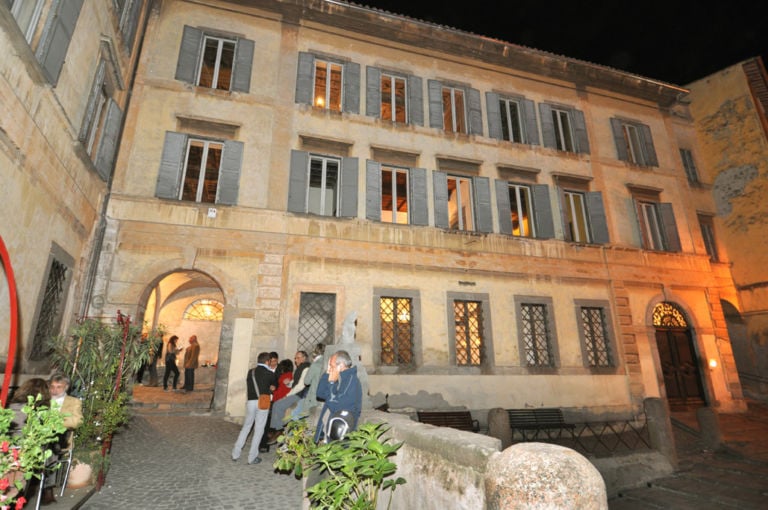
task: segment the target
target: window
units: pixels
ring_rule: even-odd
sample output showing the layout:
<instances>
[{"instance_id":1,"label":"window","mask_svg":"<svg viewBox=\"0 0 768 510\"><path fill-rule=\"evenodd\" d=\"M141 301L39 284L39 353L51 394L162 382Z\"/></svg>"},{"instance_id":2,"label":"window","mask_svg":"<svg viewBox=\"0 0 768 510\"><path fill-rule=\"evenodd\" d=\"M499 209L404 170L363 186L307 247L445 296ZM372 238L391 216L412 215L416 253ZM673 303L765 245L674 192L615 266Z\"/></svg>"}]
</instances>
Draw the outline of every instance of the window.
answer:
<instances>
[{"instance_id":1,"label":"window","mask_svg":"<svg viewBox=\"0 0 768 510\"><path fill-rule=\"evenodd\" d=\"M579 315L580 331L580 335L582 342L584 359L586 366L593 368L600 368L613 367L615 363L613 355L611 351L611 346L606 319L605 308L600 306L577 306Z\"/></svg>"},{"instance_id":2,"label":"window","mask_svg":"<svg viewBox=\"0 0 768 510\"><path fill-rule=\"evenodd\" d=\"M32 44L33 38L37 29L41 13L45 0L11 0L10 5L10 11L28 43Z\"/></svg>"},{"instance_id":3,"label":"window","mask_svg":"<svg viewBox=\"0 0 768 510\"><path fill-rule=\"evenodd\" d=\"M337 112L359 113L360 77L360 64L318 57L310 53L300 52L298 63L295 102L310 105L316 108Z\"/></svg>"},{"instance_id":4,"label":"window","mask_svg":"<svg viewBox=\"0 0 768 510\"><path fill-rule=\"evenodd\" d=\"M222 321L223 317L224 305L220 301L212 299L198 299L189 305L183 314L183 320L206 321Z\"/></svg>"},{"instance_id":5,"label":"window","mask_svg":"<svg viewBox=\"0 0 768 510\"><path fill-rule=\"evenodd\" d=\"M401 224L428 225L428 220L426 182L426 170L417 168L405 168L383 164L369 159L366 163L366 218L373 221Z\"/></svg>"},{"instance_id":6,"label":"window","mask_svg":"<svg viewBox=\"0 0 768 510\"><path fill-rule=\"evenodd\" d=\"M381 221L391 223L408 224L408 170L394 167L382 167L381 172L381 188L382 192L381 211Z\"/></svg>"},{"instance_id":7,"label":"window","mask_svg":"<svg viewBox=\"0 0 768 510\"><path fill-rule=\"evenodd\" d=\"M292 212L315 214L323 216L346 217L357 217L358 162L357 158L340 157L311 154L307 152L293 150L291 154L291 163L288 204L288 210Z\"/></svg>"},{"instance_id":8,"label":"window","mask_svg":"<svg viewBox=\"0 0 768 510\"><path fill-rule=\"evenodd\" d=\"M549 200L549 186L537 184L532 185L512 183L498 178L495 182L500 233L522 237L550 238L554 237L554 228L551 208Z\"/></svg>"},{"instance_id":9,"label":"window","mask_svg":"<svg viewBox=\"0 0 768 510\"><path fill-rule=\"evenodd\" d=\"M693 159L692 151L688 149L680 149L680 153L684 168L687 179L689 184L696 185L700 183L697 169L695 163Z\"/></svg>"},{"instance_id":10,"label":"window","mask_svg":"<svg viewBox=\"0 0 768 510\"><path fill-rule=\"evenodd\" d=\"M139 20L139 16L142 5L142 0L114 0L115 8L119 20L120 30L124 42L130 53L133 48Z\"/></svg>"},{"instance_id":11,"label":"window","mask_svg":"<svg viewBox=\"0 0 768 510\"><path fill-rule=\"evenodd\" d=\"M29 356L31 360L39 361L45 359L49 353L48 343L49 339L59 334L64 311L65 299L72 275L71 266L73 262L69 256L58 247L54 245L54 250L49 259L46 279L41 302L37 313Z\"/></svg>"},{"instance_id":12,"label":"window","mask_svg":"<svg viewBox=\"0 0 768 510\"><path fill-rule=\"evenodd\" d=\"M160 198L230 205L236 204L239 192L239 181L243 147L242 142L214 140L197 137L191 137L182 133L166 132L165 140L156 189L156 196Z\"/></svg>"},{"instance_id":13,"label":"window","mask_svg":"<svg viewBox=\"0 0 768 510\"><path fill-rule=\"evenodd\" d=\"M590 151L585 120L583 112L572 108L540 103L539 110L542 128L543 146L567 152L588 154Z\"/></svg>"},{"instance_id":14,"label":"window","mask_svg":"<svg viewBox=\"0 0 768 510\"><path fill-rule=\"evenodd\" d=\"M714 224L712 216L699 215L698 218L701 231L706 251L710 258L714 262L718 262L719 258L715 239L714 228Z\"/></svg>"},{"instance_id":15,"label":"window","mask_svg":"<svg viewBox=\"0 0 768 510\"><path fill-rule=\"evenodd\" d=\"M509 184L510 217L512 224L512 235L523 237L535 237L535 228L532 215L532 204L531 191L529 186Z\"/></svg>"},{"instance_id":16,"label":"window","mask_svg":"<svg viewBox=\"0 0 768 510\"><path fill-rule=\"evenodd\" d=\"M482 124L481 97L479 91L475 89L447 84L434 80L428 80L430 127L441 129L447 132L482 135Z\"/></svg>"},{"instance_id":17,"label":"window","mask_svg":"<svg viewBox=\"0 0 768 510\"><path fill-rule=\"evenodd\" d=\"M607 223L601 193L585 191L577 188L564 188L561 192L561 197L564 233L565 240L580 243L586 243L605 244L609 242Z\"/></svg>"},{"instance_id":18,"label":"window","mask_svg":"<svg viewBox=\"0 0 768 510\"><path fill-rule=\"evenodd\" d=\"M611 118L611 124L617 151L618 159L634 164L642 166L658 166L657 158L653 143L649 126L639 123L615 118Z\"/></svg>"},{"instance_id":19,"label":"window","mask_svg":"<svg viewBox=\"0 0 768 510\"><path fill-rule=\"evenodd\" d=\"M486 92L486 102L488 110L489 137L501 140L534 145L539 144L538 129L536 120L535 105L533 101L522 98L507 98L493 92Z\"/></svg>"},{"instance_id":20,"label":"window","mask_svg":"<svg viewBox=\"0 0 768 510\"><path fill-rule=\"evenodd\" d=\"M515 100L499 99L499 105L501 118L502 134L502 138L509 141L521 143L523 140L523 126L521 116L521 108L519 102Z\"/></svg>"},{"instance_id":21,"label":"window","mask_svg":"<svg viewBox=\"0 0 768 510\"><path fill-rule=\"evenodd\" d=\"M555 334L554 320L549 311L552 305L552 300L547 298L524 296L516 296L515 301L518 318L518 334L521 350L521 360L524 365L530 367L556 367Z\"/></svg>"},{"instance_id":22,"label":"window","mask_svg":"<svg viewBox=\"0 0 768 510\"><path fill-rule=\"evenodd\" d=\"M478 301L460 300L453 300L453 309L455 332L455 343L456 365L480 365L483 360L483 322L482 303Z\"/></svg>"},{"instance_id":23,"label":"window","mask_svg":"<svg viewBox=\"0 0 768 510\"><path fill-rule=\"evenodd\" d=\"M243 38L218 34L211 34L190 26L185 26L183 33L176 70L175 79L205 88L243 92L249 92L254 48L254 42Z\"/></svg>"},{"instance_id":24,"label":"window","mask_svg":"<svg viewBox=\"0 0 768 510\"><path fill-rule=\"evenodd\" d=\"M331 293L302 292L300 296L299 317L297 336L297 350L303 350L310 353L317 343L322 343L329 345L334 343L335 335L335 307L336 295Z\"/></svg>"},{"instance_id":25,"label":"window","mask_svg":"<svg viewBox=\"0 0 768 510\"><path fill-rule=\"evenodd\" d=\"M467 231L492 232L492 225L490 195L490 182L488 178L479 176L469 177L448 174L444 172L434 171L433 178L435 209L435 226L452 230Z\"/></svg>"},{"instance_id":26,"label":"window","mask_svg":"<svg viewBox=\"0 0 768 510\"><path fill-rule=\"evenodd\" d=\"M472 182L470 178L449 175L447 179L449 228L453 230L463 230L470 231L474 230L474 222L472 206Z\"/></svg>"},{"instance_id":27,"label":"window","mask_svg":"<svg viewBox=\"0 0 768 510\"><path fill-rule=\"evenodd\" d=\"M52 85L56 86L61 71L63 67L71 39L78 20L83 0L53 0L35 52L36 57L41 66L46 77ZM22 0L26 3L31 0Z\"/></svg>"},{"instance_id":28,"label":"window","mask_svg":"<svg viewBox=\"0 0 768 510\"><path fill-rule=\"evenodd\" d=\"M680 251L680 243L674 215L671 204L659 202L658 195L647 192L635 191L633 194L641 237L642 247L647 250L664 251Z\"/></svg>"},{"instance_id":29,"label":"window","mask_svg":"<svg viewBox=\"0 0 768 510\"><path fill-rule=\"evenodd\" d=\"M424 125L422 81L419 77L394 73L374 67L368 66L366 70L366 115L397 123Z\"/></svg>"},{"instance_id":30,"label":"window","mask_svg":"<svg viewBox=\"0 0 768 510\"><path fill-rule=\"evenodd\" d=\"M413 313L412 302L411 298L395 297L381 297L379 303L380 325L380 338L381 344L380 361L381 365L411 365L413 361Z\"/></svg>"},{"instance_id":31,"label":"window","mask_svg":"<svg viewBox=\"0 0 768 510\"><path fill-rule=\"evenodd\" d=\"M638 215L640 221L643 245L646 249L655 250L664 250L665 248L662 229L657 208L658 204L653 202L637 201Z\"/></svg>"}]
</instances>

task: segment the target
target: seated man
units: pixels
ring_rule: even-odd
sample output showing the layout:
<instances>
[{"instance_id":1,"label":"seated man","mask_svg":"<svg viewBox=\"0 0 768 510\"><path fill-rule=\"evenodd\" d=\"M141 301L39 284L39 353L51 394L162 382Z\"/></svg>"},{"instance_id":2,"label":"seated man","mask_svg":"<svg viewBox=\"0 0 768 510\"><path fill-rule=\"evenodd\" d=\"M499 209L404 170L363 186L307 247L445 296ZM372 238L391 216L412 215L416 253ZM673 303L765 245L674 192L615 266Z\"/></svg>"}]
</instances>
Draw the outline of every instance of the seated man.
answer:
<instances>
[{"instance_id":1,"label":"seated man","mask_svg":"<svg viewBox=\"0 0 768 510\"><path fill-rule=\"evenodd\" d=\"M64 425L71 432L83 423L82 404L80 399L67 395L70 383L70 379L65 375L60 373L56 373L49 379L49 385L51 409L58 409L62 414ZM41 502L43 504L48 504L56 501L53 492L53 488L55 484L55 472L51 471L46 473L44 489ZM71 443L63 447L72 447Z\"/></svg>"},{"instance_id":2,"label":"seated man","mask_svg":"<svg viewBox=\"0 0 768 510\"><path fill-rule=\"evenodd\" d=\"M355 430L362 410L362 388L357 375L357 367L352 366L352 359L347 351L340 350L332 355L328 363L327 372L322 375L319 381L317 389L317 399L324 401L317 424L315 435L315 443L325 439L325 430L327 421L336 413L345 412L349 418L349 431Z\"/></svg>"}]
</instances>

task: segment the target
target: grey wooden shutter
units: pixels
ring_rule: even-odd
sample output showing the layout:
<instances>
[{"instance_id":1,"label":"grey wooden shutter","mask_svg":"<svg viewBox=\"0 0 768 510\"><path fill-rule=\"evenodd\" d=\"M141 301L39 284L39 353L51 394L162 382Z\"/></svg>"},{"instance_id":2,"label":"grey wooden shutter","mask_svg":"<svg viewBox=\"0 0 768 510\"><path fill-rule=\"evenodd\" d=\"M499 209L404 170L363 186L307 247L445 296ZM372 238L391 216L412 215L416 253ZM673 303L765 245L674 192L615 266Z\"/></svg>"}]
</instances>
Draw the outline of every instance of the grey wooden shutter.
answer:
<instances>
[{"instance_id":1,"label":"grey wooden shutter","mask_svg":"<svg viewBox=\"0 0 768 510\"><path fill-rule=\"evenodd\" d=\"M472 179L474 190L475 213L476 221L476 231L488 233L493 231L492 212L491 201L490 180L488 177L476 176Z\"/></svg>"},{"instance_id":2,"label":"grey wooden shutter","mask_svg":"<svg viewBox=\"0 0 768 510\"><path fill-rule=\"evenodd\" d=\"M681 252L681 244L672 205L671 203L659 203L658 205L665 236L667 251L674 252Z\"/></svg>"},{"instance_id":3,"label":"grey wooden shutter","mask_svg":"<svg viewBox=\"0 0 768 510\"><path fill-rule=\"evenodd\" d=\"M130 55L134 45L142 2L141 0L130 0L130 4L127 11L127 17L124 16L125 22L122 24L121 35Z\"/></svg>"},{"instance_id":4,"label":"grey wooden shutter","mask_svg":"<svg viewBox=\"0 0 768 510\"><path fill-rule=\"evenodd\" d=\"M46 77L52 85L56 86L79 15L84 0L54 0L37 49L36 57L40 64Z\"/></svg>"},{"instance_id":5,"label":"grey wooden shutter","mask_svg":"<svg viewBox=\"0 0 768 510\"><path fill-rule=\"evenodd\" d=\"M639 129L644 146L643 148L644 152L645 160L644 162L646 166L653 166L658 167L658 161L652 138L650 127L643 124L639 126Z\"/></svg>"},{"instance_id":6,"label":"grey wooden shutter","mask_svg":"<svg viewBox=\"0 0 768 510\"><path fill-rule=\"evenodd\" d=\"M366 160L366 219L373 221L381 221L382 192L381 185L381 164L372 160Z\"/></svg>"},{"instance_id":7,"label":"grey wooden shutter","mask_svg":"<svg viewBox=\"0 0 768 510\"><path fill-rule=\"evenodd\" d=\"M445 228L449 228L448 204L447 173L434 170L433 175L434 214L435 227Z\"/></svg>"},{"instance_id":8,"label":"grey wooden shutter","mask_svg":"<svg viewBox=\"0 0 768 510\"><path fill-rule=\"evenodd\" d=\"M500 97L498 94L491 92L486 92L486 106L488 121L488 136L500 140L503 138L503 134L501 118Z\"/></svg>"},{"instance_id":9,"label":"grey wooden shutter","mask_svg":"<svg viewBox=\"0 0 768 510\"><path fill-rule=\"evenodd\" d=\"M429 127L441 129L444 129L443 121L442 100L442 86L441 82L434 80L428 80L428 93L429 115Z\"/></svg>"},{"instance_id":10,"label":"grey wooden shutter","mask_svg":"<svg viewBox=\"0 0 768 510\"><path fill-rule=\"evenodd\" d=\"M235 91L248 93L250 88L254 50L254 41L246 39L238 39L237 42L232 81L231 90Z\"/></svg>"},{"instance_id":11,"label":"grey wooden shutter","mask_svg":"<svg viewBox=\"0 0 768 510\"><path fill-rule=\"evenodd\" d=\"M495 182L495 186L497 209L500 233L511 235L513 230L511 219L511 206L509 198L509 184L506 180L496 179Z\"/></svg>"},{"instance_id":12,"label":"grey wooden shutter","mask_svg":"<svg viewBox=\"0 0 768 510\"><path fill-rule=\"evenodd\" d=\"M114 167L114 162L122 121L122 111L114 100L110 99L108 101L106 115L102 133L96 153L95 162L95 166L99 174L104 181L108 183Z\"/></svg>"},{"instance_id":13,"label":"grey wooden shutter","mask_svg":"<svg viewBox=\"0 0 768 510\"><path fill-rule=\"evenodd\" d=\"M555 237L553 216L550 199L549 190L549 186L544 184L534 184L532 188L534 216L536 224L536 238L547 239Z\"/></svg>"},{"instance_id":14,"label":"grey wooden shutter","mask_svg":"<svg viewBox=\"0 0 768 510\"><path fill-rule=\"evenodd\" d=\"M617 152L618 159L622 161L629 161L629 156L624 134L623 125L622 121L616 118L611 118L610 121L613 135Z\"/></svg>"},{"instance_id":15,"label":"grey wooden shutter","mask_svg":"<svg viewBox=\"0 0 768 510\"><path fill-rule=\"evenodd\" d=\"M219 172L219 179L217 189L216 203L227 205L236 205L238 201L240 179L244 144L242 142L227 140L225 142Z\"/></svg>"},{"instance_id":16,"label":"grey wooden shutter","mask_svg":"<svg viewBox=\"0 0 768 510\"><path fill-rule=\"evenodd\" d=\"M290 161L288 198L287 210L291 212L302 213L306 213L306 199L308 180L308 174L309 156L308 152L296 150L291 150Z\"/></svg>"},{"instance_id":17,"label":"grey wooden shutter","mask_svg":"<svg viewBox=\"0 0 768 510\"><path fill-rule=\"evenodd\" d=\"M348 157L343 157L342 162L341 189L341 200L339 216L344 217L357 217L358 203L358 178L359 174L358 167L358 158Z\"/></svg>"},{"instance_id":18,"label":"grey wooden shutter","mask_svg":"<svg viewBox=\"0 0 768 510\"><path fill-rule=\"evenodd\" d=\"M540 103L539 106L540 119L542 132L542 142L544 147L556 149L557 147L554 122L552 116L552 109L550 105L545 103Z\"/></svg>"},{"instance_id":19,"label":"grey wooden shutter","mask_svg":"<svg viewBox=\"0 0 768 510\"><path fill-rule=\"evenodd\" d=\"M576 152L588 154L590 153L590 149L585 119L583 112L578 110L572 110L573 123L574 127L574 135L576 142Z\"/></svg>"},{"instance_id":20,"label":"grey wooden shutter","mask_svg":"<svg viewBox=\"0 0 768 510\"><path fill-rule=\"evenodd\" d=\"M348 113L359 114L360 110L360 64L350 62L344 64L343 77L343 89L344 93L343 104L343 111Z\"/></svg>"},{"instance_id":21,"label":"grey wooden shutter","mask_svg":"<svg viewBox=\"0 0 768 510\"><path fill-rule=\"evenodd\" d=\"M173 199L179 200L180 183L186 151L188 138L186 134L167 131L165 138L156 187L155 195L160 198Z\"/></svg>"},{"instance_id":22,"label":"grey wooden shutter","mask_svg":"<svg viewBox=\"0 0 768 510\"><path fill-rule=\"evenodd\" d=\"M366 66L366 115L378 118L381 116L381 70L371 66Z\"/></svg>"},{"instance_id":23,"label":"grey wooden shutter","mask_svg":"<svg viewBox=\"0 0 768 510\"><path fill-rule=\"evenodd\" d=\"M607 244L609 241L609 236L606 217L601 192L594 191L585 193L586 204L587 212L589 219L592 236L592 242L596 244Z\"/></svg>"},{"instance_id":24,"label":"grey wooden shutter","mask_svg":"<svg viewBox=\"0 0 768 510\"><path fill-rule=\"evenodd\" d=\"M524 99L520 101L523 111L525 131L524 136L524 143L532 145L539 145L539 139L538 126L536 120L536 111L535 104L533 100Z\"/></svg>"},{"instance_id":25,"label":"grey wooden shutter","mask_svg":"<svg viewBox=\"0 0 768 510\"><path fill-rule=\"evenodd\" d=\"M297 71L297 78L295 96L295 103L312 105L313 95L313 82L315 62L315 58L312 54L304 52L299 52Z\"/></svg>"},{"instance_id":26,"label":"grey wooden shutter","mask_svg":"<svg viewBox=\"0 0 768 510\"><path fill-rule=\"evenodd\" d=\"M94 117L97 103L101 96L101 90L103 85L105 70L105 60L100 60L93 80L87 105L85 114L81 126L79 137L81 141L86 142L91 126L94 121Z\"/></svg>"},{"instance_id":27,"label":"grey wooden shutter","mask_svg":"<svg viewBox=\"0 0 768 510\"><path fill-rule=\"evenodd\" d=\"M469 89L468 92L469 128L469 134L472 134L482 136L483 132L481 97L480 92L476 89Z\"/></svg>"},{"instance_id":28,"label":"grey wooden shutter","mask_svg":"<svg viewBox=\"0 0 768 510\"><path fill-rule=\"evenodd\" d=\"M175 75L175 79L192 84L196 84L196 79L198 64L203 36L203 31L189 26L184 26Z\"/></svg>"},{"instance_id":29,"label":"grey wooden shutter","mask_svg":"<svg viewBox=\"0 0 768 510\"><path fill-rule=\"evenodd\" d=\"M408 100L408 123L414 125L423 126L424 122L423 99L422 80L420 77L409 75L407 78Z\"/></svg>"},{"instance_id":30,"label":"grey wooden shutter","mask_svg":"<svg viewBox=\"0 0 768 510\"><path fill-rule=\"evenodd\" d=\"M410 192L409 203L410 223L414 225L429 225L428 210L427 181L427 171L423 168L411 168L409 171L409 180Z\"/></svg>"}]
</instances>

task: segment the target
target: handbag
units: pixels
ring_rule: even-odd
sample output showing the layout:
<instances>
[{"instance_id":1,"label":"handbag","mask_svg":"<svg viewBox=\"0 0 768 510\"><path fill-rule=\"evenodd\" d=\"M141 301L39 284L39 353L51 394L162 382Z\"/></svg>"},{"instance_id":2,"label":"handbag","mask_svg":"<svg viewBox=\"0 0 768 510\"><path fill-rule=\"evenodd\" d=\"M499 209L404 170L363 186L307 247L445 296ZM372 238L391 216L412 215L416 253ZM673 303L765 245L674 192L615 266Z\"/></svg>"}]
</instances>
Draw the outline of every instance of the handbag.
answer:
<instances>
[{"instance_id":1,"label":"handbag","mask_svg":"<svg viewBox=\"0 0 768 510\"><path fill-rule=\"evenodd\" d=\"M258 396L258 403L257 407L261 410L266 410L270 409L271 403L271 396L268 394L260 394L259 391L258 385L255 378L255 369L251 369L251 375L252 379L255 390Z\"/></svg>"}]
</instances>

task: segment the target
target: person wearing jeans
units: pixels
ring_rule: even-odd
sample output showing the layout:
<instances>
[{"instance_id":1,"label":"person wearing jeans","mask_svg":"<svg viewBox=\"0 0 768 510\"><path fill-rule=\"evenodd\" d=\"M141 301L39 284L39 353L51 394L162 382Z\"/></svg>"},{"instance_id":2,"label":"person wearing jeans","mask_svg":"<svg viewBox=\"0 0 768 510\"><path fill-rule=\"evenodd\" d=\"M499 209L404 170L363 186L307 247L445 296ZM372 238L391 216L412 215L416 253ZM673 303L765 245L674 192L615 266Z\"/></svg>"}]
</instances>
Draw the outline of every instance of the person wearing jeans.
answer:
<instances>
[{"instance_id":1,"label":"person wearing jeans","mask_svg":"<svg viewBox=\"0 0 768 510\"><path fill-rule=\"evenodd\" d=\"M259 444L263 435L270 409L259 409L258 404L260 395L273 393L277 383L274 373L268 367L269 353L261 352L257 359L257 366L248 371L246 378L247 392L246 413L243 425L233 448L231 456L233 461L237 461L240 457L248 437L253 428L253 435L248 455L248 464L258 464L262 460L258 457L259 451Z\"/></svg>"}]
</instances>

